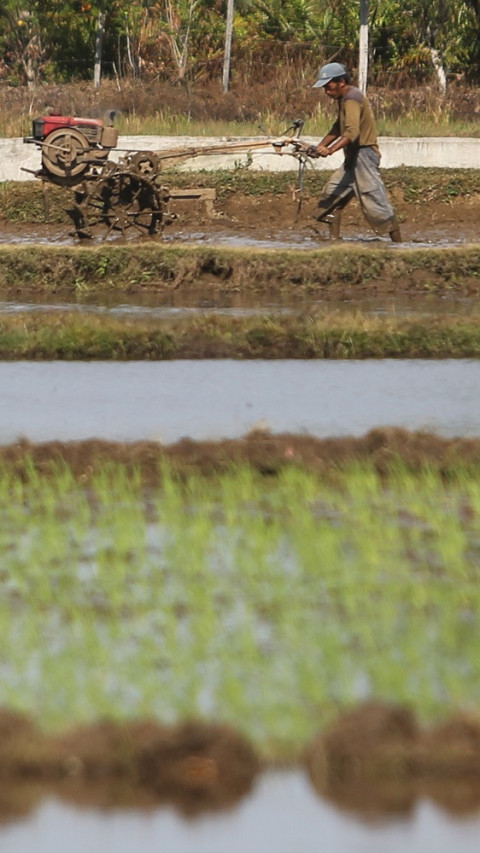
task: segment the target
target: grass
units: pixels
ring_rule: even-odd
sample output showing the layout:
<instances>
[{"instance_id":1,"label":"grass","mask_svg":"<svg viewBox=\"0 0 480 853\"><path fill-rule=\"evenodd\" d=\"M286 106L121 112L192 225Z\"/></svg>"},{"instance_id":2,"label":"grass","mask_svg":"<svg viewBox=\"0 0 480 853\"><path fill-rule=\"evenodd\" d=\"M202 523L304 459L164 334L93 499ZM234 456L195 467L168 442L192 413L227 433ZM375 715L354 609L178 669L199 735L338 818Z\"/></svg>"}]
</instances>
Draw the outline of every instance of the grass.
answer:
<instances>
[{"instance_id":1,"label":"grass","mask_svg":"<svg viewBox=\"0 0 480 853\"><path fill-rule=\"evenodd\" d=\"M262 129L275 138L285 130L285 123L278 118L270 115L260 115L258 121L202 121L194 120L185 115L172 114L161 112L155 116L145 117L136 115L120 117L116 124L121 135L148 135L216 137L245 137L262 135ZM478 121L452 118L448 112L430 116L420 111L412 111L408 114L395 118L381 116L376 119L379 136L411 138L420 137L465 137L478 138L479 134ZM325 115L309 116L305 124L303 135L322 137L329 129L331 122Z\"/></svg>"},{"instance_id":2,"label":"grass","mask_svg":"<svg viewBox=\"0 0 480 853\"><path fill-rule=\"evenodd\" d=\"M257 120L232 120L196 119L186 114L167 110L160 110L153 115L141 115L134 112L130 114L119 114L114 121L120 135L134 136L141 135L219 137L246 137L263 135L264 131L275 138L285 130L286 124L285 120L271 113L259 113ZM419 109L410 109L396 118L377 111L377 128L380 136L411 138L418 137L462 137L479 138L478 121L454 117L449 109L438 109L429 114ZM31 118L24 116L4 116L0 126L1 136L5 138L31 135ZM305 123L304 135L322 137L328 130L332 121L332 117L320 112L308 117Z\"/></svg>"},{"instance_id":3,"label":"grass","mask_svg":"<svg viewBox=\"0 0 480 853\"><path fill-rule=\"evenodd\" d=\"M342 359L381 358L480 358L480 326L476 310L467 316L429 315L425 317L368 316L359 313L313 310L303 314L238 317L198 315L179 320L132 320L57 311L51 314L17 313L0 318L0 358L4 360L36 359L89 360L160 360L186 358L281 358Z\"/></svg>"},{"instance_id":4,"label":"grass","mask_svg":"<svg viewBox=\"0 0 480 853\"><path fill-rule=\"evenodd\" d=\"M2 569L0 578L2 649L1 706L38 714L39 722L50 728L106 716L123 719L152 716L166 722L192 716L229 721L253 739L265 753L279 757L299 749L322 724L334 718L340 709L370 696L409 705L426 721L454 710L479 707L478 649L480 488L476 477L464 473L448 485L433 471L414 476L399 465L386 482L369 466L352 466L329 482L295 467L286 468L275 480L262 478L246 466L212 478L193 476L181 481L165 468L162 487L145 491L138 476L108 465L80 484L65 467L46 480L32 467L23 482L5 468L0 478Z\"/></svg>"},{"instance_id":5,"label":"grass","mask_svg":"<svg viewBox=\"0 0 480 853\"><path fill-rule=\"evenodd\" d=\"M259 112L258 119L254 121L196 120L185 114L162 109L154 115L142 116L137 114L123 115L119 116L115 123L121 135L219 136L256 136L265 134L276 137L285 130L286 122L272 112ZM454 115L452 109L440 103L428 111L409 106L398 115L388 113L392 110L388 104L376 110L377 129L380 136L411 137L434 137L441 136L478 138L479 134L478 122L465 117L459 118ZM303 135L322 137L329 129L332 123L333 107L325 114L324 108L306 117ZM325 108L325 101L320 102Z\"/></svg>"},{"instance_id":6,"label":"grass","mask_svg":"<svg viewBox=\"0 0 480 853\"><path fill-rule=\"evenodd\" d=\"M378 118L377 125L379 136L407 138L439 137L479 138L478 124L474 121L453 118L448 114L441 116L428 116L420 111L406 116L402 116L397 119L389 118Z\"/></svg>"}]
</instances>

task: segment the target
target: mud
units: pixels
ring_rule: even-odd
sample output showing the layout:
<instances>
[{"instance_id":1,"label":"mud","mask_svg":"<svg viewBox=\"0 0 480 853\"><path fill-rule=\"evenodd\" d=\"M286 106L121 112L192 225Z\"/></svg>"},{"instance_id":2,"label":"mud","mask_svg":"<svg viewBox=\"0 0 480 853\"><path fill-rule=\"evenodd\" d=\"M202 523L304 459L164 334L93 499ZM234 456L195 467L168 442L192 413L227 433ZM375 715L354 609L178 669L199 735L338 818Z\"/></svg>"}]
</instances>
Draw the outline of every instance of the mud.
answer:
<instances>
[{"instance_id":1,"label":"mud","mask_svg":"<svg viewBox=\"0 0 480 853\"><path fill-rule=\"evenodd\" d=\"M375 236L366 224L355 200L344 214L343 241L332 245L324 227L315 221L316 198L306 196L299 216L293 194L266 192L258 196L237 192L218 198L214 217L207 216L201 205L183 203L178 219L161 235L151 238L78 241L67 224L0 223L0 296L3 302L25 301L38 295L55 294L67 301L106 304L113 292L141 301L147 293L154 295L158 306L174 300L177 307L185 299L199 307L206 303L217 308L233 304L242 308L249 293L258 306L294 303L299 308L320 302L331 308L346 303L361 310L366 302L374 300L378 310L401 310L401 300L408 300L410 310L415 310L415 301L429 296L441 299L447 310L456 311L459 300L472 300L480 291L478 268L478 222L480 218L480 194L476 193L446 202L410 203L399 197L397 205L405 241L400 245Z\"/></svg>"},{"instance_id":2,"label":"mud","mask_svg":"<svg viewBox=\"0 0 480 853\"><path fill-rule=\"evenodd\" d=\"M236 193L215 202L213 216L209 215L200 202L173 202L172 209L179 217L164 229L163 234L147 239L169 243L173 242L200 243L220 245L311 249L328 243L328 232L326 226L316 222L316 198L306 192L300 211L294 185L287 196L267 192L258 197ZM452 246L479 242L480 196L476 195L439 202L435 201L409 203L394 193L392 197L400 220L404 245L421 246ZM79 241L68 224L48 223L13 223L2 221L0 225L0 243L30 245L41 243L76 245ZM364 219L357 201L353 200L344 212L342 223L342 237L345 242L378 243L390 245L390 240L376 236ZM109 237L109 242L126 242L121 237ZM100 234L87 244L102 242ZM138 238L133 233L127 237L126 243Z\"/></svg>"},{"instance_id":3,"label":"mud","mask_svg":"<svg viewBox=\"0 0 480 853\"><path fill-rule=\"evenodd\" d=\"M317 208L315 197L306 197L299 213L293 186L291 199L268 195L254 198L235 195L225 200L220 211L220 221L228 222L228 228L232 231L241 226L245 234L260 239L278 240L281 233L283 240L295 238L303 240L305 246L311 247L311 241L318 245L328 241L327 227L316 221ZM480 197L476 196L448 201L409 204L393 193L392 199L401 223L403 243L415 245L452 245L479 241ZM345 241L380 242L389 244L389 239L376 237L364 219L357 200L353 200L343 213L342 222L342 236ZM202 225L202 229L208 236L209 230ZM214 221L209 228L216 227Z\"/></svg>"},{"instance_id":4,"label":"mud","mask_svg":"<svg viewBox=\"0 0 480 853\"><path fill-rule=\"evenodd\" d=\"M26 815L48 794L83 807L147 809L169 804L186 816L229 809L251 793L256 778L269 767L245 737L226 725L191 721L168 727L151 720L132 722L99 721L52 736L44 735L30 718L4 710L0 712L0 775L3 781L0 802L0 823ZM480 810L480 718L462 713L430 728L421 728L410 709L372 702L346 712L327 730L318 734L294 763L304 769L317 795L339 807L369 816L410 813L420 798L428 797L453 815L466 815Z\"/></svg>"},{"instance_id":5,"label":"mud","mask_svg":"<svg viewBox=\"0 0 480 853\"><path fill-rule=\"evenodd\" d=\"M420 797L428 797L452 814L459 815L478 811L480 807L480 717L461 713L424 731L408 708L372 702L346 713L309 745L306 752L306 764L310 779L319 795L341 807L363 814L378 815L411 813Z\"/></svg>"},{"instance_id":6,"label":"mud","mask_svg":"<svg viewBox=\"0 0 480 853\"><path fill-rule=\"evenodd\" d=\"M309 435L271 434L261 430L253 431L242 438L217 441L194 441L188 438L164 447L155 441L113 442L96 439L68 442L54 441L35 443L25 440L0 447L0 465L25 480L34 471L46 477L58 475L59 465L66 465L79 482L86 482L96 473L112 463L123 466L129 471L140 473L146 485L158 485L161 481L164 462L184 477L193 472L211 476L226 472L240 465L248 465L260 473L269 476L278 474L284 467L295 465L324 476L358 463L370 463L381 475L398 469L399 462L414 473L425 468L438 472L447 478L455 478L455 472L480 468L480 438L449 439L425 432L413 432L397 428L378 428L361 437L318 438Z\"/></svg>"},{"instance_id":7,"label":"mud","mask_svg":"<svg viewBox=\"0 0 480 853\"><path fill-rule=\"evenodd\" d=\"M135 806L174 803L183 814L191 815L204 810L219 810L230 807L249 792L260 769L260 759L246 738L226 725L188 721L168 728L150 720L128 723L100 722L75 728L58 735L47 736L41 732L30 718L3 709L0 713L0 778L9 780L8 794L0 798L0 820L26 812L33 799L54 791L69 800L87 805ZM26 803L22 795L22 789L27 792Z\"/></svg>"}]
</instances>

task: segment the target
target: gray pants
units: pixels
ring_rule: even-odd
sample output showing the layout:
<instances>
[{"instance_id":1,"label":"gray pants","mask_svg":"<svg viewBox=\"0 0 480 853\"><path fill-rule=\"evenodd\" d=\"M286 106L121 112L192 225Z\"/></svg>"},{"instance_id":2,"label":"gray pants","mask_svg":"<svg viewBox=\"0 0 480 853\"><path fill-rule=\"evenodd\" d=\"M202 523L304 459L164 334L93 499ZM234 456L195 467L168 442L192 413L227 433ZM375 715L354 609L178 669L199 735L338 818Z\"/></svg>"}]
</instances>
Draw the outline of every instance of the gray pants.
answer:
<instances>
[{"instance_id":1,"label":"gray pants","mask_svg":"<svg viewBox=\"0 0 480 853\"><path fill-rule=\"evenodd\" d=\"M336 170L326 184L319 200L318 205L322 212L318 219L320 221L328 220L329 215L335 211L343 209L354 196L357 198L367 221L374 230L380 234L388 232L394 216L394 210L390 202L379 170L380 158L376 151L370 147L359 148L354 157L346 157L345 164Z\"/></svg>"}]
</instances>

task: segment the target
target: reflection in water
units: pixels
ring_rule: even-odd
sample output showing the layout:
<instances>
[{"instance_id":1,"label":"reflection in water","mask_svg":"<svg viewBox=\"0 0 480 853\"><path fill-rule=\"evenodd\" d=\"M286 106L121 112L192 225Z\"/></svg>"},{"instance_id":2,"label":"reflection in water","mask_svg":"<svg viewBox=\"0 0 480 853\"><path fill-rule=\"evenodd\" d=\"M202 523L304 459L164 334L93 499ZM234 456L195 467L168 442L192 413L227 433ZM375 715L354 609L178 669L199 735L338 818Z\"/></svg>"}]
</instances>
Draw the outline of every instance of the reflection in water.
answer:
<instances>
[{"instance_id":1,"label":"reflection in water","mask_svg":"<svg viewBox=\"0 0 480 853\"><path fill-rule=\"evenodd\" d=\"M261 422L276 432L306 432L319 437L352 435L357 437L376 427L396 426L414 430L424 429L446 437L480 435L480 363L475 360L384 360L342 361L297 360L255 361L212 360L157 362L18 362L0 363L0 443L8 444L22 436L34 441L87 439L93 437L124 441L151 439L170 443L187 436L197 440L240 437Z\"/></svg>"},{"instance_id":2,"label":"reflection in water","mask_svg":"<svg viewBox=\"0 0 480 853\"><path fill-rule=\"evenodd\" d=\"M58 799L47 800L26 820L0 827L0 848L3 853L63 853L67 844L69 853L136 853L140 850L182 853L290 853L306 853L361 853L449 853L455 849L468 853L477 853L480 834L480 813L456 821L426 800L421 801L405 816L369 822L334 809L315 795L304 774L298 772L268 773L261 777L254 793L233 810L214 815L204 815L188 822L172 809L160 809L143 812L135 810L80 810L62 805Z\"/></svg>"}]
</instances>

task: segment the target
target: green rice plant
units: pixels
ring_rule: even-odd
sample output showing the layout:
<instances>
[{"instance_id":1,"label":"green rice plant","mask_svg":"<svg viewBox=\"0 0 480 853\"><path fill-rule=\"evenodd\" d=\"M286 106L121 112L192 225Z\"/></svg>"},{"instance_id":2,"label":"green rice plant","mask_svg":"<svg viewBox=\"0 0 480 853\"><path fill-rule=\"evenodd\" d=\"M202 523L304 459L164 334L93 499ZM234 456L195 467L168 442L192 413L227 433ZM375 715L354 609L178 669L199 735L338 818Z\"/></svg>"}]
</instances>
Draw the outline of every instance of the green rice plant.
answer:
<instances>
[{"instance_id":1,"label":"green rice plant","mask_svg":"<svg viewBox=\"0 0 480 853\"><path fill-rule=\"evenodd\" d=\"M408 703L425 719L480 704L477 621L480 608L480 487L473 476L450 482L427 470L415 475L397 465L390 478L381 477L369 466L357 465L326 480L295 466L284 468L276 478L265 478L244 465L218 476L180 478L165 467L160 486L146 491L138 474L112 464L79 483L60 467L54 477L44 478L31 465L24 481L0 471L1 546L3 559L0 574L0 629L2 633L0 704L23 710L38 709L42 722L50 726L107 716L125 717L154 715L166 721L197 714L232 721L277 756L297 747L342 707L370 696Z\"/></svg>"}]
</instances>

